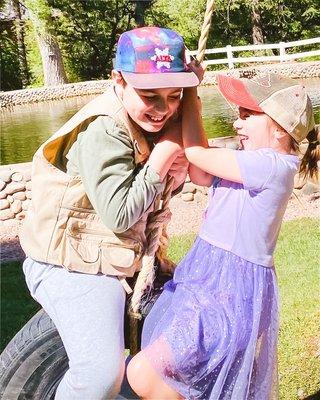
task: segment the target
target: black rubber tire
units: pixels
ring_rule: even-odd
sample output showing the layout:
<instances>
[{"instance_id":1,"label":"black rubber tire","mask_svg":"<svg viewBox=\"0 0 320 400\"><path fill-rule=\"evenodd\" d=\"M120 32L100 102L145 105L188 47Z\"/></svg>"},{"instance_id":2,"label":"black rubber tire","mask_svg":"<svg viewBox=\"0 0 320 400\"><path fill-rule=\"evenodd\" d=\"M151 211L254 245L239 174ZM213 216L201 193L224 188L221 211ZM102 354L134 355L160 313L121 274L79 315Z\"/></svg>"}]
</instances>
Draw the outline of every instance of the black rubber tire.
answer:
<instances>
[{"instance_id":1,"label":"black rubber tire","mask_svg":"<svg viewBox=\"0 0 320 400\"><path fill-rule=\"evenodd\" d=\"M0 398L4 400L52 400L57 386L68 367L68 359L60 337L52 321L44 310L40 310L15 336L6 347L0 357Z\"/></svg>"},{"instance_id":2,"label":"black rubber tire","mask_svg":"<svg viewBox=\"0 0 320 400\"><path fill-rule=\"evenodd\" d=\"M9 343L0 356L0 400L53 400L57 386L68 368L68 358L62 342L57 330L53 322L42 308L38 313L33 316L28 322L15 336ZM125 377L120 392L116 399L139 399L131 389Z\"/></svg>"}]
</instances>

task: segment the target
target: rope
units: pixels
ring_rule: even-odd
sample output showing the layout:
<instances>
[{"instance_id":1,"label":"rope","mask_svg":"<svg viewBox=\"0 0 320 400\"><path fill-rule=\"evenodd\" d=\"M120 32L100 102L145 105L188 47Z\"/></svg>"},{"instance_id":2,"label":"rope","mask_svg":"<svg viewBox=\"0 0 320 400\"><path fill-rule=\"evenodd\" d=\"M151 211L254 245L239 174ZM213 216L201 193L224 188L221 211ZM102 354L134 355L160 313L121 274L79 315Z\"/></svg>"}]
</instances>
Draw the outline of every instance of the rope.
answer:
<instances>
[{"instance_id":1,"label":"rope","mask_svg":"<svg viewBox=\"0 0 320 400\"><path fill-rule=\"evenodd\" d=\"M146 290L151 290L155 277L155 256L159 261L162 269L172 271L173 263L167 258L168 236L166 230L166 226L170 220L171 214L168 206L171 196L172 188L174 180L173 177L168 177L161 201L162 201L161 208L151 214L148 222L146 235L148 246L142 260L142 266L137 279L131 301L129 314L130 322L130 345L132 354L136 354L138 350L138 320L141 319L140 309L141 299ZM195 59L200 63L203 61L210 27L214 4L214 0L207 0L207 4L204 19L198 44L198 53Z\"/></svg>"},{"instance_id":2,"label":"rope","mask_svg":"<svg viewBox=\"0 0 320 400\"><path fill-rule=\"evenodd\" d=\"M198 44L198 53L196 57L197 61L200 63L203 61L205 53L206 45L209 33L209 30L211 25L211 21L214 5L215 0L207 0L206 10L202 27L200 37Z\"/></svg>"},{"instance_id":3,"label":"rope","mask_svg":"<svg viewBox=\"0 0 320 400\"><path fill-rule=\"evenodd\" d=\"M148 222L146 235L148 246L142 260L142 266L137 279L131 301L131 305L130 316L137 319L141 319L141 315L139 311L142 296L146 290L151 289L155 276L155 256L159 249L168 246L168 238L165 229L165 227L170 220L171 214L170 210L168 206L171 196L172 188L174 180L172 177L168 177L165 189L162 195L162 201L161 208L151 214ZM158 253L162 256L166 254L166 250L164 249Z\"/></svg>"}]
</instances>

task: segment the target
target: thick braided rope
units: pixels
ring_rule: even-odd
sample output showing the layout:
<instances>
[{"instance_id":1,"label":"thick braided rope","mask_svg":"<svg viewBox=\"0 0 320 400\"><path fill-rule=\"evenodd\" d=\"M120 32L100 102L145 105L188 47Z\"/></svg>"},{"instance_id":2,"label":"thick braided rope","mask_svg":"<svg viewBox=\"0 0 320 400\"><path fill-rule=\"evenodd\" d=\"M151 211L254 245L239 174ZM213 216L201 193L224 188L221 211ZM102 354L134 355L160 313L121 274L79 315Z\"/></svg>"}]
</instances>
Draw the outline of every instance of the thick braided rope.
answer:
<instances>
[{"instance_id":1,"label":"thick braided rope","mask_svg":"<svg viewBox=\"0 0 320 400\"><path fill-rule=\"evenodd\" d=\"M167 181L165 189L162 198L162 206L160 210L155 211L148 222L147 231L146 233L148 246L142 260L142 266L137 279L131 301L130 315L140 320L141 316L139 311L142 295L148 288L151 288L155 277L155 256L160 244L164 226L166 226L170 220L171 214L168 205L171 196L173 181L174 181L171 176ZM167 243L166 239L162 242Z\"/></svg>"},{"instance_id":2,"label":"thick braided rope","mask_svg":"<svg viewBox=\"0 0 320 400\"><path fill-rule=\"evenodd\" d=\"M204 21L202 26L200 38L198 42L198 53L196 57L197 61L200 63L203 61L205 53L206 45L209 33L209 30L211 25L211 21L213 10L214 4L214 0L207 0L206 10L205 12Z\"/></svg>"}]
</instances>

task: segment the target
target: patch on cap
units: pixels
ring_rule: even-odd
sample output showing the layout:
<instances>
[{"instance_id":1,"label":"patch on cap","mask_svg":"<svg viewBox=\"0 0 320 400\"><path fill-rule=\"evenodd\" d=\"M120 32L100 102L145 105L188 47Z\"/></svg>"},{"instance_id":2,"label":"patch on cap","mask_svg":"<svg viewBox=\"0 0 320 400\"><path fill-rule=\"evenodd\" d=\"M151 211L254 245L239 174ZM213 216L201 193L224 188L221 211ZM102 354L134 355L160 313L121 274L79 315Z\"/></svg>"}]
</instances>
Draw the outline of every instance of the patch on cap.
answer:
<instances>
[{"instance_id":1,"label":"patch on cap","mask_svg":"<svg viewBox=\"0 0 320 400\"><path fill-rule=\"evenodd\" d=\"M150 59L156 62L156 68L159 69L163 66L169 69L171 68L171 63L174 59L175 57L169 54L169 49L168 47L162 50L158 48L155 48L155 55L149 58L152 58Z\"/></svg>"}]
</instances>

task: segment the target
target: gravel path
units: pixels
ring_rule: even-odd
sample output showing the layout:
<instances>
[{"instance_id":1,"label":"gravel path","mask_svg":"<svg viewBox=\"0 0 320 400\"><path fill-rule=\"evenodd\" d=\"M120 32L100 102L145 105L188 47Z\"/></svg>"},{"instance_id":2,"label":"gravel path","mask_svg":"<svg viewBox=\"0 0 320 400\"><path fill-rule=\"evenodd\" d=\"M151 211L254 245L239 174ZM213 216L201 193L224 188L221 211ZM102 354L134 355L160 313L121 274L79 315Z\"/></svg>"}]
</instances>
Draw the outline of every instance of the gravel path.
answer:
<instances>
[{"instance_id":1,"label":"gravel path","mask_svg":"<svg viewBox=\"0 0 320 400\"><path fill-rule=\"evenodd\" d=\"M200 198L191 202L184 202L178 198L173 198L170 203L170 206L173 216L168 228L169 235L179 235L191 232L197 232L201 223L202 215L207 203L207 196L201 196ZM320 193L312 196L299 196L299 198L292 196L288 204L284 218L285 221L306 217L315 218L320 218Z\"/></svg>"},{"instance_id":2,"label":"gravel path","mask_svg":"<svg viewBox=\"0 0 320 400\"><path fill-rule=\"evenodd\" d=\"M203 212L207 203L207 195L201 195L191 202L185 202L180 197L176 197L171 200L172 219L169 225L168 230L169 235L179 235L192 232L196 233L199 229ZM292 196L289 202L284 218L285 221L295 219L306 217L316 218L320 218L320 193L310 196L299 196L299 198ZM24 254L20 246L18 238L18 225L13 225L0 228L0 254L2 263L7 261L20 260L24 260Z\"/></svg>"}]
</instances>

